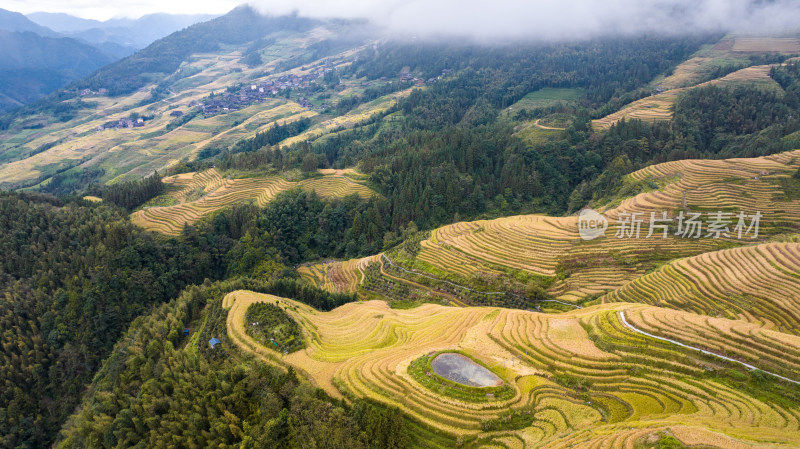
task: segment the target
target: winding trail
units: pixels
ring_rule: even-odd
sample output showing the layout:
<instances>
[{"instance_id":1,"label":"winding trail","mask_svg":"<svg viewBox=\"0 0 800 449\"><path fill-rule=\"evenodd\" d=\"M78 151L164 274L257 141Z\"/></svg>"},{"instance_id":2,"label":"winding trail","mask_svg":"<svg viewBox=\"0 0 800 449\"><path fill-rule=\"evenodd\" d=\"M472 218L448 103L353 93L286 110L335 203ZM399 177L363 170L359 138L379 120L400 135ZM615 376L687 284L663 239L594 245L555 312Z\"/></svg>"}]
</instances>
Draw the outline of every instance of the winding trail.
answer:
<instances>
[{"instance_id":1,"label":"winding trail","mask_svg":"<svg viewBox=\"0 0 800 449\"><path fill-rule=\"evenodd\" d=\"M538 119L534 121L534 125L539 128L541 129L550 130L560 130L562 131L566 129L567 128L551 127L539 124L540 119Z\"/></svg>"},{"instance_id":2,"label":"winding trail","mask_svg":"<svg viewBox=\"0 0 800 449\"><path fill-rule=\"evenodd\" d=\"M447 299L454 305L458 307L466 307L469 305L462 301L454 295L446 292L442 292L407 279L394 276L385 271L384 259L389 262L389 264L396 267L383 253L381 253L380 268L381 275L385 276L389 278L430 292L433 294L441 296Z\"/></svg>"},{"instance_id":3,"label":"winding trail","mask_svg":"<svg viewBox=\"0 0 800 449\"><path fill-rule=\"evenodd\" d=\"M706 350L691 346L678 341L654 335L639 329L627 322L624 311L618 311L622 323L631 330L635 332L655 339L673 344L685 348L700 352L704 354L713 356L724 360L742 365L752 371L756 371L757 370L770 375L800 386L800 382L788 378L759 368L741 361Z\"/></svg>"}]
</instances>

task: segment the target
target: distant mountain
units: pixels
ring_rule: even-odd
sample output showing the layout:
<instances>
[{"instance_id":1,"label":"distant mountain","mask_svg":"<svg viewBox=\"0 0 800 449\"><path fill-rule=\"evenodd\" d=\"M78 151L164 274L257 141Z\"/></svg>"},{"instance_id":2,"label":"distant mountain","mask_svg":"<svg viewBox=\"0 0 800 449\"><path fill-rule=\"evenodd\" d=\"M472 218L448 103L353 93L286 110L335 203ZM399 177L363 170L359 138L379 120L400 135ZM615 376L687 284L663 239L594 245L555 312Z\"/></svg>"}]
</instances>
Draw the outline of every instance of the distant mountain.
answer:
<instances>
[{"instance_id":1,"label":"distant mountain","mask_svg":"<svg viewBox=\"0 0 800 449\"><path fill-rule=\"evenodd\" d=\"M137 19L121 18L108 20L103 22L81 18L61 13L36 12L26 16L32 21L64 34L96 45L109 44L114 44L123 48L140 49L159 39L188 26L214 18L214 15L175 15L162 13L145 15Z\"/></svg>"},{"instance_id":2,"label":"distant mountain","mask_svg":"<svg viewBox=\"0 0 800 449\"><path fill-rule=\"evenodd\" d=\"M0 9L0 113L30 103L69 83L87 76L101 67L131 55L155 41L188 26L215 17L210 15L186 15L152 14L136 19L113 19L103 22L81 18L61 13L33 13L27 17L19 13Z\"/></svg>"},{"instance_id":3,"label":"distant mountain","mask_svg":"<svg viewBox=\"0 0 800 449\"><path fill-rule=\"evenodd\" d=\"M79 79L114 61L115 58L104 53L92 46L70 38L62 38L44 37L30 31L20 32L0 31L0 111L7 110L34 101L74 80Z\"/></svg>"},{"instance_id":4,"label":"distant mountain","mask_svg":"<svg viewBox=\"0 0 800 449\"><path fill-rule=\"evenodd\" d=\"M39 24L35 23L22 14L4 9L0 9L0 30L7 31L18 31L23 32L28 31L47 37L55 37L59 35L53 30Z\"/></svg>"},{"instance_id":5,"label":"distant mountain","mask_svg":"<svg viewBox=\"0 0 800 449\"><path fill-rule=\"evenodd\" d=\"M170 74L176 70L185 59L193 53L217 51L222 44L240 44L258 39L276 31L305 31L320 23L314 20L293 16L274 17L261 15L249 6L244 5L236 8L227 14L209 21L198 23L154 42L147 47L128 57L106 67L78 83L76 87L93 89L106 88L113 95L128 94L154 80L154 74Z\"/></svg>"},{"instance_id":6,"label":"distant mountain","mask_svg":"<svg viewBox=\"0 0 800 449\"><path fill-rule=\"evenodd\" d=\"M44 26L61 33L75 32L103 26L103 22L95 20L82 18L63 13L35 12L36 13L27 14L26 17L37 24Z\"/></svg>"}]
</instances>

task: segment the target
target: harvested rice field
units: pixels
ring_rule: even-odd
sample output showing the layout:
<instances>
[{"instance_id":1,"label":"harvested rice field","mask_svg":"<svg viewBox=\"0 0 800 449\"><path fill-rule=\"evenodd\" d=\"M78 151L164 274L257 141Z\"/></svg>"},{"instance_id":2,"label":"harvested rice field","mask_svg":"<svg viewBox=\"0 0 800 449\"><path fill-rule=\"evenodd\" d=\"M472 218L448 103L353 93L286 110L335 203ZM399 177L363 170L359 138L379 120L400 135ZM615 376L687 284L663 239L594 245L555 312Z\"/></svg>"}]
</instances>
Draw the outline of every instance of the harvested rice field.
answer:
<instances>
[{"instance_id":1,"label":"harvested rice field","mask_svg":"<svg viewBox=\"0 0 800 449\"><path fill-rule=\"evenodd\" d=\"M140 227L167 235L178 235L186 225L191 225L218 210L241 202L252 201L262 208L279 193L290 189L297 188L316 193L324 198L342 197L353 194L366 198L376 194L371 189L347 176L335 172L297 182L287 180L279 176L263 176L235 179L224 177L214 168L201 172L187 173L164 178L163 182L168 186L167 193L151 201L157 204L170 204L163 206L146 206L131 215L131 220Z\"/></svg>"},{"instance_id":2,"label":"harvested rice field","mask_svg":"<svg viewBox=\"0 0 800 449\"><path fill-rule=\"evenodd\" d=\"M431 231L429 237L421 241L417 252L405 255L392 250L379 258L329 262L300 268L302 276L313 284L331 291L387 293L387 288L376 289L362 283L368 260L382 266L375 276L390 274L394 282L404 279L429 291L444 293L464 304L479 305L493 304L490 292L514 289L524 292L525 284L512 284L522 277L537 277L549 295L562 302L574 304L608 295L618 295L646 280L670 268L666 264L673 260L713 254L727 254L724 250L744 244L762 243L800 227L800 198L793 193L794 174L800 167L800 150L763 157L720 160L685 160L653 165L628 175L623 182L652 186L641 194L609 202L598 209L610 222L604 238L583 241L578 231L578 216L552 217L540 215L526 215L451 224ZM706 224L715 211L725 211L730 222L722 238L688 238L676 235L676 218L682 212L700 215ZM636 213L642 221L639 238L619 238L621 213ZM658 228L653 237L647 238L651 213L660 218L665 211L672 222L666 239ZM692 310L713 315L740 315L743 311L727 306L707 304ZM746 214L744 224L749 226L756 211L761 214L758 236L743 227L741 238L736 230L738 211ZM740 290L728 287L717 294L746 294ZM648 297L647 303L656 304L658 298ZM776 325L776 313L773 309L771 322ZM668 296L672 290L665 289L660 293ZM694 296L683 296L683 302Z\"/></svg>"},{"instance_id":3,"label":"harvested rice field","mask_svg":"<svg viewBox=\"0 0 800 449\"><path fill-rule=\"evenodd\" d=\"M765 372L800 380L800 339L755 324L661 309L653 306L621 303L600 305L556 315L489 307L454 308L428 304L407 310L391 309L384 301L353 302L324 313L289 299L238 290L225 296L229 337L241 349L270 364L294 367L305 379L335 397L348 399L364 398L399 407L414 418L437 431L455 435L480 447L594 447L625 448L669 433L685 443L719 448L738 447L792 447L800 444L800 412L791 408L708 379L709 371L738 369L746 376L749 371L719 357L723 354L752 363ZM427 388L409 374L409 365L415 358L440 351L457 351L477 361L515 389L513 396L502 400L465 401ZM259 345L246 336L243 315L249 305L260 301L279 305L302 327L307 348L286 355ZM688 345L684 347L640 334L637 329ZM695 346L708 349L709 355L693 350ZM791 388L785 380L779 388Z\"/></svg>"}]
</instances>

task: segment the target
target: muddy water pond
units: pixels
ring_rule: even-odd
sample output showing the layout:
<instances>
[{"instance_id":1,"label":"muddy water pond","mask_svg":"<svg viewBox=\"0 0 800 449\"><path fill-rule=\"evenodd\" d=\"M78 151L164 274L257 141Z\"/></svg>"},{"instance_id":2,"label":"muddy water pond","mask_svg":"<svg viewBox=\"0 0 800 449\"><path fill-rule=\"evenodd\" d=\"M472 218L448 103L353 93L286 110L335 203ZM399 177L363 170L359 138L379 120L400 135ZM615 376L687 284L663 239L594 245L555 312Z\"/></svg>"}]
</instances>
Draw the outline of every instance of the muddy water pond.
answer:
<instances>
[{"instance_id":1,"label":"muddy water pond","mask_svg":"<svg viewBox=\"0 0 800 449\"><path fill-rule=\"evenodd\" d=\"M502 385L503 381L496 375L484 367L476 363L466 356L456 353L442 353L435 357L431 362L431 367L435 373L445 378L463 385L475 387L489 387Z\"/></svg>"}]
</instances>

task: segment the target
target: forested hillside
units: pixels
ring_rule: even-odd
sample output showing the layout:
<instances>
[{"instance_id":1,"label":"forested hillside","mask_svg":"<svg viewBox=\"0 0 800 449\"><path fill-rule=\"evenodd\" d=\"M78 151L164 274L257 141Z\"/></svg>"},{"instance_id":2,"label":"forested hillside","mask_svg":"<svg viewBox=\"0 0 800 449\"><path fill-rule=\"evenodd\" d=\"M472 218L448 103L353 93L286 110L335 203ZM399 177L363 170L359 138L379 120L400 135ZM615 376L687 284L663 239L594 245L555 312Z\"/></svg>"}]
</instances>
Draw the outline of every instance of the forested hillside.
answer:
<instances>
[{"instance_id":1,"label":"forested hillside","mask_svg":"<svg viewBox=\"0 0 800 449\"><path fill-rule=\"evenodd\" d=\"M178 331L189 326L202 342L225 331L225 316L221 307L221 298L229 291L247 286L265 291L281 291L271 284L237 281L221 282L190 288L176 300L158 309L151 315L135 322L112 357L92 384L92 397L66 427L63 440L56 446L62 448L146 444L149 448L172 445L259 448L308 447L361 448L405 448L411 435L400 410L377 407L364 400L350 404L335 401L301 381L293 370L283 370L241 357L233 346L211 350L204 344L196 346ZM293 292L300 301L311 301L312 293ZM160 373L156 383L151 375L154 370Z\"/></svg>"},{"instance_id":2,"label":"forested hillside","mask_svg":"<svg viewBox=\"0 0 800 449\"><path fill-rule=\"evenodd\" d=\"M0 198L0 246L3 256L0 261L0 326L3 331L3 349L0 364L2 387L0 391L0 441L4 447L44 447L51 441L64 420L73 410L86 386L115 343L134 318L148 312L153 305L174 297L187 286L200 283L207 278L218 278L223 274L222 257L214 242L194 243L164 242L143 234L128 222L122 210L104 206L65 204L52 198L17 194L1 193Z\"/></svg>"}]
</instances>

